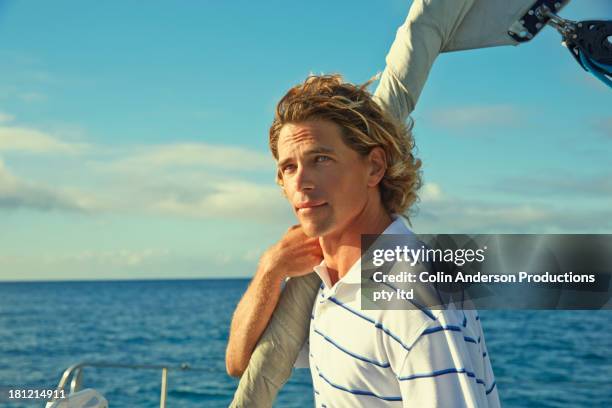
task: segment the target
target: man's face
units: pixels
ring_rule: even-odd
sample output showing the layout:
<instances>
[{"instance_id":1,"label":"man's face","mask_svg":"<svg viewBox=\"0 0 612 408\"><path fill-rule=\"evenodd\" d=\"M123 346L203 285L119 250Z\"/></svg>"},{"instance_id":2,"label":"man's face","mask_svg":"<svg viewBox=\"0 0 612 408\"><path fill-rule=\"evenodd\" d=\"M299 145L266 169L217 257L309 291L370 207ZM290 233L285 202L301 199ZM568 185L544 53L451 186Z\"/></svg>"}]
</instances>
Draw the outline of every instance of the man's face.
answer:
<instances>
[{"instance_id":1,"label":"man's face","mask_svg":"<svg viewBox=\"0 0 612 408\"><path fill-rule=\"evenodd\" d=\"M313 237L323 236L341 232L351 224L364 209L368 199L369 162L343 142L341 127L330 121L314 120L293 124L285 124L280 132L278 142L278 166L285 193L306 235Z\"/></svg>"}]
</instances>

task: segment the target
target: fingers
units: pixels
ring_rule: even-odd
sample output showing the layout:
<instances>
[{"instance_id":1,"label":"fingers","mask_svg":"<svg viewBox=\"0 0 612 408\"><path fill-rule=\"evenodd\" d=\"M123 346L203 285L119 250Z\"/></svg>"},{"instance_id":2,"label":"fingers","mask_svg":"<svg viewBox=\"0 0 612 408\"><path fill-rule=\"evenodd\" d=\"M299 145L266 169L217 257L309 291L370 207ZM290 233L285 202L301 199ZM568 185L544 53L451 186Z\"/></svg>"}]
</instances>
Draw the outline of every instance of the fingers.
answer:
<instances>
[{"instance_id":1,"label":"fingers","mask_svg":"<svg viewBox=\"0 0 612 408\"><path fill-rule=\"evenodd\" d=\"M288 228L287 232L283 238L278 242L282 247L286 249L299 247L307 252L311 252L317 254L322 254L318 237L309 237L305 235L300 225L293 225Z\"/></svg>"}]
</instances>

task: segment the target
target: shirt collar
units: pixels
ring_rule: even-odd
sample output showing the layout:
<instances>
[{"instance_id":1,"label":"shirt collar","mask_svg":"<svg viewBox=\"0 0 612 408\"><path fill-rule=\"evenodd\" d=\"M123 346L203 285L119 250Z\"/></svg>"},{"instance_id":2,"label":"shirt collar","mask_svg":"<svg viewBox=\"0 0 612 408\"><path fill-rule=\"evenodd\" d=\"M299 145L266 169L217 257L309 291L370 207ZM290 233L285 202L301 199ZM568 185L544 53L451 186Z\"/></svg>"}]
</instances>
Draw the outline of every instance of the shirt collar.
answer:
<instances>
[{"instance_id":1,"label":"shirt collar","mask_svg":"<svg viewBox=\"0 0 612 408\"><path fill-rule=\"evenodd\" d=\"M409 229L406 218L396 214L390 216L394 221L380 234L412 234L412 231ZM359 258L348 271L346 275L337 282L337 284L357 284L361 283L361 258ZM320 264L314 267L314 271L318 274L327 289L331 288L331 281L324 259Z\"/></svg>"}]
</instances>

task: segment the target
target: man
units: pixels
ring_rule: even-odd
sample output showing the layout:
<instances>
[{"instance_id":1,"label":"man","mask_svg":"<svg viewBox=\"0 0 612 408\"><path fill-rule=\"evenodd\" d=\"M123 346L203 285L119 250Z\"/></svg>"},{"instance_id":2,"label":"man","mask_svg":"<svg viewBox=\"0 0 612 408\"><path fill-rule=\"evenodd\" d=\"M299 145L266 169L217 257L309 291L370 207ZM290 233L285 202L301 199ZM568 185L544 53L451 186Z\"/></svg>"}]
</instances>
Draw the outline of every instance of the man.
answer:
<instances>
[{"instance_id":1,"label":"man","mask_svg":"<svg viewBox=\"0 0 612 408\"><path fill-rule=\"evenodd\" d=\"M400 215L416 200L416 189L420 186L419 172L420 162L412 155L413 141L409 130L383 111L364 88L342 82L340 76L311 76L303 83L291 89L279 103L275 119L270 130L270 148L278 163L278 180L301 225L288 233L302 233L305 245L288 238L265 253L253 282L237 309L235 321L262 320L261 316L272 314L269 310L257 310L258 299L267 295L267 305L276 305L282 281L287 277L308 274L313 268L323 282L313 306L309 335L309 361L317 406L471 406L486 407L499 405L493 374L477 314L469 310L360 310L361 291L360 248L362 234L411 234ZM233 324L229 350L237 333L241 338L250 337L252 332ZM286 264L293 259L301 259L304 266Z\"/></svg>"},{"instance_id":2,"label":"man","mask_svg":"<svg viewBox=\"0 0 612 408\"><path fill-rule=\"evenodd\" d=\"M306 321L310 320L313 296L319 289L320 280L316 274L307 275L320 261L324 253L318 239L307 236L301 228L294 227L274 246L263 255L256 273L234 316L227 352L227 367L230 374L237 376L243 374L232 406L271 406L277 391L288 378L298 352L308 332ZM505 2L493 1L461 0L428 2L415 0L405 24L400 28L387 59L387 65L375 95L376 102L398 121L403 122L414 107L432 64L438 52L514 43L506 35L506 23L511 23L514 16L522 14L530 4L529 0L512 4L512 10ZM486 373L486 381L463 367L454 367L457 382L452 386L441 386L445 380L430 382L406 373L402 378L403 391L411 386L429 388L426 393L409 391L409 397L402 402L406 405L416 401L417 406L477 406L497 406L499 403L491 371ZM322 290L334 287L334 282L350 280L351 274L346 269L358 252L357 246L338 244L336 240L319 239L327 242L330 268L317 268L317 272L327 280ZM295 132L298 141L300 134L329 135L337 131L332 124L300 123L299 127L288 126L286 130L288 141ZM490 368L477 315L468 312L461 320L461 325L469 326L476 344L483 349L483 364ZM314 201L305 205L310 208L295 208L297 216L310 223L308 216L332 209L325 206L329 203L318 203ZM461 354L462 342L448 341L439 348L446 351ZM464 382L469 379L482 387L486 386L484 398ZM384 231L407 232L396 220ZM424 353L428 360L423 363L432 367L438 353ZM296 276L287 282L279 300L281 283L286 276ZM322 156L317 159L321 165L332 158ZM310 224L310 234L317 233L316 225ZM438 373L437 378L452 374L446 368L445 374ZM376 222L362 231L375 230ZM454 318L441 314L439 321ZM337 259L331 256L337 245L341 248L336 251ZM380 214L378 221L390 219ZM433 332L446 331L432 326ZM422 341L419 347L425 347L427 341ZM386 216L393 216L387 207ZM502 16L495 9L505 11Z\"/></svg>"}]
</instances>

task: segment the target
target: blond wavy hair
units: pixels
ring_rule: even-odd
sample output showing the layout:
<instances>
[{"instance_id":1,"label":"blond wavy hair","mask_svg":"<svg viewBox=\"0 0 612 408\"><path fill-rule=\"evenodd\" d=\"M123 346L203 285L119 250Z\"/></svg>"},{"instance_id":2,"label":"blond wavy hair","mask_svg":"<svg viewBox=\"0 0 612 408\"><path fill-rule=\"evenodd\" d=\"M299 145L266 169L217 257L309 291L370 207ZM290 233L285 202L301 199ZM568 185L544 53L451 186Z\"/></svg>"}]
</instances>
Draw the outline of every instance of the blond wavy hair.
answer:
<instances>
[{"instance_id":1,"label":"blond wavy hair","mask_svg":"<svg viewBox=\"0 0 612 408\"><path fill-rule=\"evenodd\" d=\"M269 145L274 158L278 161L278 151L277 147L280 131L285 124L302 122L310 120L327 120L339 125L342 130L343 142L364 157L375 147L381 147L386 154L387 169L379 185L382 203L387 211L392 214L405 213L417 199L417 191L421 185L421 161L413 156L414 142L412 134L412 126L400 123L378 105L366 88L370 85L372 79L360 87L344 81L340 74L332 75L311 75L303 82L290 89L277 105L274 119L269 131ZM282 176L277 172L276 182L282 186Z\"/></svg>"}]
</instances>

